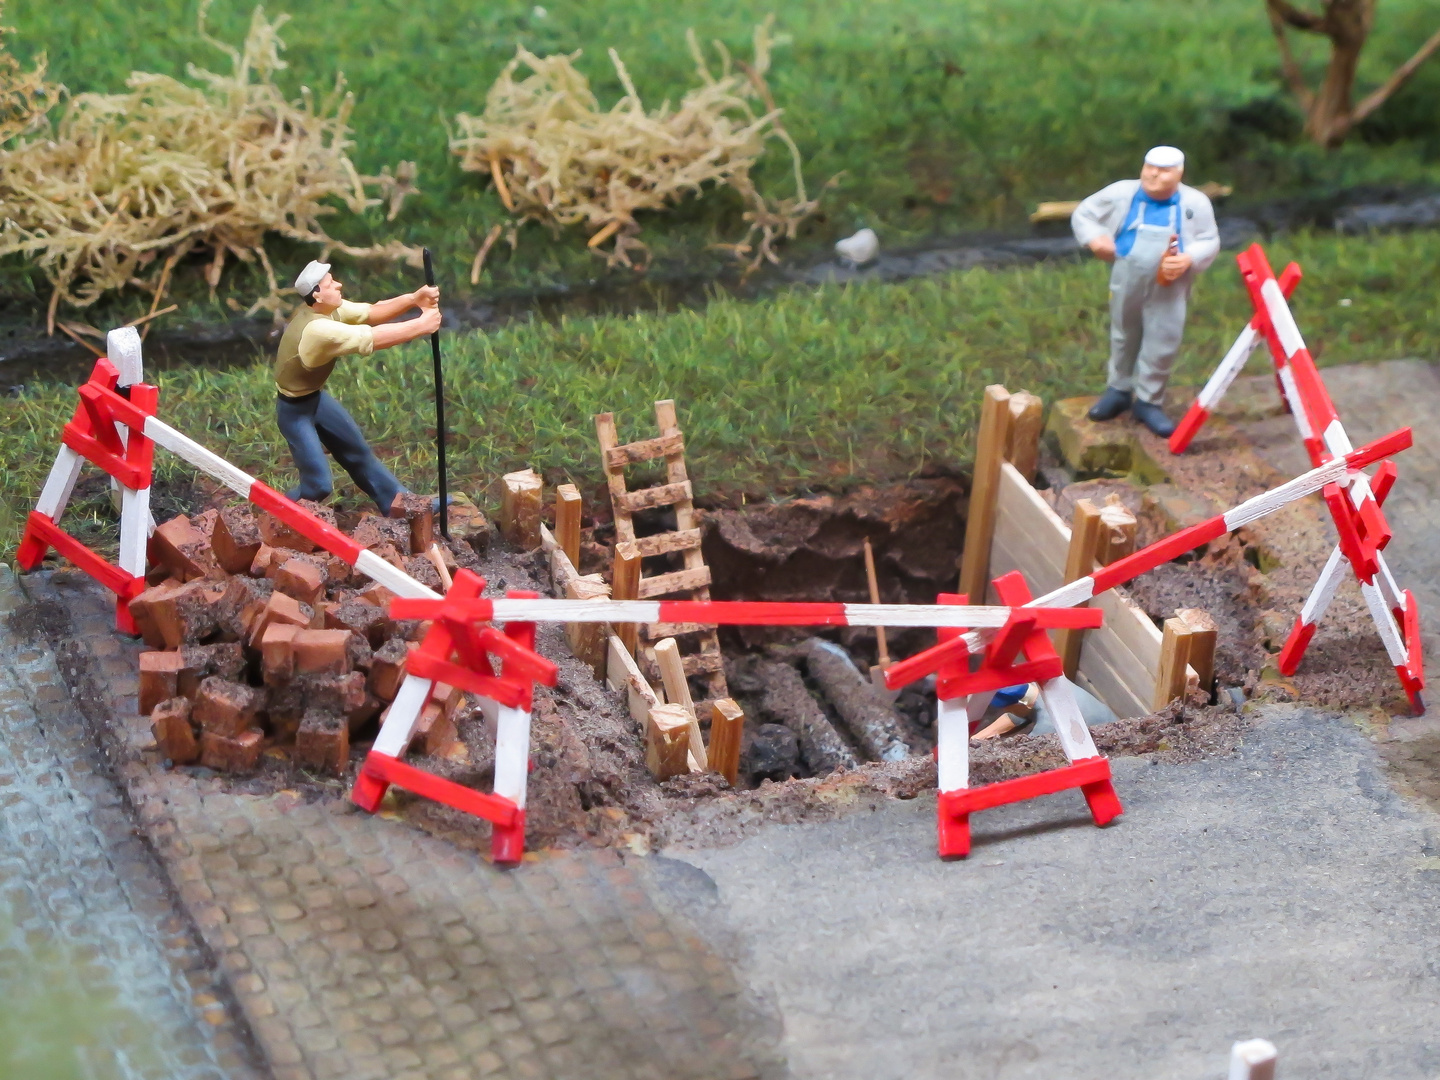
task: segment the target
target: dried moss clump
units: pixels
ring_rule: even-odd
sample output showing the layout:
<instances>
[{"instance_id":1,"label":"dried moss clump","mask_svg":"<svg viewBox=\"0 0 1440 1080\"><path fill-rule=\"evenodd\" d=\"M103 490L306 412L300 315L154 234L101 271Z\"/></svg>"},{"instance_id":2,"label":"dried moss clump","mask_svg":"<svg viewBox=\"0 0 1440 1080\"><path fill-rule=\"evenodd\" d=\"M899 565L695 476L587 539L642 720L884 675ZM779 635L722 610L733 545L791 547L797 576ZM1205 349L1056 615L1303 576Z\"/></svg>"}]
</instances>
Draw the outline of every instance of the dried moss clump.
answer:
<instances>
[{"instance_id":1,"label":"dried moss clump","mask_svg":"<svg viewBox=\"0 0 1440 1080\"><path fill-rule=\"evenodd\" d=\"M667 102L647 113L617 52L608 53L627 93L610 109L602 111L584 76L573 65L580 52L541 58L520 47L489 91L482 115L457 115L458 136L450 141L465 170L490 174L503 201L519 223L534 220L556 229L581 224L590 232L589 247L598 250L609 240L608 263L630 266L632 253L646 254L635 215L641 210L662 210L710 186L734 188L746 202L747 233L738 243L724 246L756 267L762 260L779 261L773 249L776 240L793 237L799 224L816 210L817 201L807 198L798 150L781 123L764 78L771 64L771 19L754 30L752 63L733 62L722 44L714 43L722 63L718 78L712 74L691 31L686 38L702 84L686 93L674 111ZM771 139L784 143L794 164L795 196L772 203L757 192L749 173ZM521 66L531 73L517 80Z\"/></svg>"},{"instance_id":2,"label":"dried moss clump","mask_svg":"<svg viewBox=\"0 0 1440 1080\"><path fill-rule=\"evenodd\" d=\"M319 219L336 211L328 200L337 199L354 213L388 199L392 219L412 187L415 166L407 161L377 177L361 176L348 157L352 96L344 91L343 76L320 101L306 88L299 103L288 101L272 79L283 66L279 30L288 16L269 21L257 6L241 51L204 35L205 3L200 10L200 34L232 59L232 72L226 76L189 66L193 86L163 75L133 72L123 94L83 94L73 98L53 131L0 148L0 254L30 255L54 287L50 307L51 327L60 301L80 308L130 284L163 297L177 261L198 249L211 254L205 276L213 290L228 257L262 264L270 290L252 309L278 309L280 291L263 246L267 232L355 255L418 260L419 252L399 244L354 249L327 236Z\"/></svg>"}]
</instances>

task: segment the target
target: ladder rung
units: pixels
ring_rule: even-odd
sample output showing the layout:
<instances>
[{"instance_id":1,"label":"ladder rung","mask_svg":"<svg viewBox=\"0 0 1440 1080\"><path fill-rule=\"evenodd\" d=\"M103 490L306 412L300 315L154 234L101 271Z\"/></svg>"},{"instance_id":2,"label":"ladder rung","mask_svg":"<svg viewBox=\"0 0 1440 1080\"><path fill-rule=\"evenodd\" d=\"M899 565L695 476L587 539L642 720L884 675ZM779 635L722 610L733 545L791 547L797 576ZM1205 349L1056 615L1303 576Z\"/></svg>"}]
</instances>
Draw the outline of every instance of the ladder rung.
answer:
<instances>
[{"instance_id":1,"label":"ladder rung","mask_svg":"<svg viewBox=\"0 0 1440 1080\"><path fill-rule=\"evenodd\" d=\"M619 505L615 507L617 512L632 514L638 511L659 506L668 506L692 499L692 489L689 481L686 481L625 493L618 498ZM612 496L612 502L618 501Z\"/></svg>"},{"instance_id":2,"label":"ladder rung","mask_svg":"<svg viewBox=\"0 0 1440 1080\"><path fill-rule=\"evenodd\" d=\"M605 451L606 466L612 470L674 454L683 453L684 448L683 437L679 431L656 438L613 447Z\"/></svg>"}]
</instances>

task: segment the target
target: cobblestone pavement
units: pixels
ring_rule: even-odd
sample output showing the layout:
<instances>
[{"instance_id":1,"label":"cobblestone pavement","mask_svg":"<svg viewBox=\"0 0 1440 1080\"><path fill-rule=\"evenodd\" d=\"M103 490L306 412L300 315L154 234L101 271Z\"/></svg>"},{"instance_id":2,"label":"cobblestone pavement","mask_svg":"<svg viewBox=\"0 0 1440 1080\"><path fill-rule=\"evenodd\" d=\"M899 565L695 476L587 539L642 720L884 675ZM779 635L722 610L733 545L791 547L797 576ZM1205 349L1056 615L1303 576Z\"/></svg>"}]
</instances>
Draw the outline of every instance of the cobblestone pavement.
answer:
<instances>
[{"instance_id":1,"label":"cobblestone pavement","mask_svg":"<svg viewBox=\"0 0 1440 1080\"><path fill-rule=\"evenodd\" d=\"M480 857L385 817L365 815L340 798L309 799L294 791L252 795L202 770L168 772L156 764L146 724L134 715L134 645L108 631L113 612L107 595L74 573L27 576L24 588L42 607L70 618L70 637L98 665L113 644L116 664L106 676L125 757L119 768L139 817L177 887L186 912L212 951L276 1077L408 1080L492 1077L736 1080L787 1075L778 1054L779 1026L746 995L705 929L676 914L670 894L690 889L684 867L602 851L576 854L540 853L512 872L499 872Z\"/></svg>"},{"instance_id":2,"label":"cobblestone pavement","mask_svg":"<svg viewBox=\"0 0 1440 1080\"><path fill-rule=\"evenodd\" d=\"M60 1037L41 1069L65 1068L63 1075L136 1078L240 1078L257 1076L244 1055L245 1034L228 1016L206 952L188 932L188 924L173 900L168 879L139 836L115 782L106 774L84 718L71 701L52 652L3 628L21 598L8 569L0 567L0 1001ZM12 1080L54 1076L55 1072L26 1072L19 1047L0 1047L0 1072ZM55 1030L43 1012L56 1003L69 1003L74 1030ZM6 1028L11 1038L27 1035L21 1025ZM77 1050L64 1045L68 1033L74 1040Z\"/></svg>"}]
</instances>

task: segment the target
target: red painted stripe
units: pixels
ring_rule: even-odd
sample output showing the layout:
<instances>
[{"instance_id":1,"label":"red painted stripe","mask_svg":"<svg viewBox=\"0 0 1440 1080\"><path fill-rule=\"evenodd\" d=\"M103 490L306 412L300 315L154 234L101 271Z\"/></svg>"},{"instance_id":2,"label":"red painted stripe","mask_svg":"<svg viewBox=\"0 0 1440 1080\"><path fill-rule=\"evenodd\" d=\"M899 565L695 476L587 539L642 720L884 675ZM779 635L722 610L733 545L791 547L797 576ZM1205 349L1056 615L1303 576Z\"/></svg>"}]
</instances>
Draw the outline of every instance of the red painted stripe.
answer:
<instances>
[{"instance_id":1,"label":"red painted stripe","mask_svg":"<svg viewBox=\"0 0 1440 1080\"><path fill-rule=\"evenodd\" d=\"M1297 618L1290 634L1279 656L1278 667L1281 674L1288 677L1297 671L1306 650L1316 631L1317 623L1308 624Z\"/></svg>"},{"instance_id":2,"label":"red painted stripe","mask_svg":"<svg viewBox=\"0 0 1440 1080\"><path fill-rule=\"evenodd\" d=\"M962 636L957 635L893 665L884 672L887 689L898 690L909 683L935 672L943 665L953 659L966 656L969 650Z\"/></svg>"},{"instance_id":3,"label":"red painted stripe","mask_svg":"<svg viewBox=\"0 0 1440 1080\"><path fill-rule=\"evenodd\" d=\"M490 699L511 708L521 707L526 700L528 683L523 685L491 675L483 675L418 650L411 653L406 663L406 672L421 678L435 680Z\"/></svg>"},{"instance_id":4,"label":"red painted stripe","mask_svg":"<svg viewBox=\"0 0 1440 1080\"><path fill-rule=\"evenodd\" d=\"M1030 682L1042 682L1063 675L1063 665L1058 656L1027 661L999 668L983 667L972 673L948 677L941 675L937 682L937 699L950 700L958 697Z\"/></svg>"},{"instance_id":5,"label":"red painted stripe","mask_svg":"<svg viewBox=\"0 0 1440 1080\"><path fill-rule=\"evenodd\" d=\"M1132 579L1201 545L1224 535L1227 531L1223 514L1209 520L1179 531L1104 568L1092 575L1094 581L1093 596Z\"/></svg>"},{"instance_id":6,"label":"red painted stripe","mask_svg":"<svg viewBox=\"0 0 1440 1080\"><path fill-rule=\"evenodd\" d=\"M1383 505L1398 476L1398 469L1393 461L1387 460L1382 462L1370 482L1371 490L1378 504Z\"/></svg>"},{"instance_id":7,"label":"red painted stripe","mask_svg":"<svg viewBox=\"0 0 1440 1080\"><path fill-rule=\"evenodd\" d=\"M942 793L940 797L944 811L951 815L967 814L1083 786L1110 781L1111 775L1107 757L1079 759L1065 767L973 788Z\"/></svg>"},{"instance_id":8,"label":"red painted stripe","mask_svg":"<svg viewBox=\"0 0 1440 1080\"><path fill-rule=\"evenodd\" d=\"M1173 455L1183 453L1211 414L1197 402L1192 404L1170 437L1169 448Z\"/></svg>"},{"instance_id":9,"label":"red painted stripe","mask_svg":"<svg viewBox=\"0 0 1440 1080\"><path fill-rule=\"evenodd\" d=\"M1420 618L1417 601L1410 590L1404 592L1406 605L1404 619L1404 631L1407 647L1407 665L1411 679L1415 684L1417 691L1424 687L1424 668Z\"/></svg>"},{"instance_id":10,"label":"red painted stripe","mask_svg":"<svg viewBox=\"0 0 1440 1080\"><path fill-rule=\"evenodd\" d=\"M1411 428L1406 427L1396 430L1353 451L1345 456L1346 465L1352 469L1359 469L1409 448L1413 445L1413 433Z\"/></svg>"},{"instance_id":11,"label":"red painted stripe","mask_svg":"<svg viewBox=\"0 0 1440 1080\"><path fill-rule=\"evenodd\" d=\"M252 485L249 498L256 506L268 512L320 547L344 560L351 567L365 548L350 537L317 518L277 491L257 479Z\"/></svg>"},{"instance_id":12,"label":"red painted stripe","mask_svg":"<svg viewBox=\"0 0 1440 1080\"><path fill-rule=\"evenodd\" d=\"M48 546L122 599L128 601L145 589L144 578L132 576L122 569L108 562L66 533L45 515L32 511L27 518L26 532Z\"/></svg>"},{"instance_id":13,"label":"red painted stripe","mask_svg":"<svg viewBox=\"0 0 1440 1080\"><path fill-rule=\"evenodd\" d=\"M683 601L660 601L660 620L667 622L710 622L727 625L822 625L843 626L848 624L843 603L791 603L724 601Z\"/></svg>"},{"instance_id":14,"label":"red painted stripe","mask_svg":"<svg viewBox=\"0 0 1440 1080\"><path fill-rule=\"evenodd\" d=\"M507 829L514 825L520 812L512 801L501 796L480 792L426 772L383 754L371 752L362 767L362 774L375 780L403 788L421 796L481 818Z\"/></svg>"},{"instance_id":15,"label":"red painted stripe","mask_svg":"<svg viewBox=\"0 0 1440 1080\"><path fill-rule=\"evenodd\" d=\"M405 598L397 597L390 602L389 611L393 619L423 619L451 618L465 621L488 622L493 619L493 602L488 599L456 597L453 587L451 592L441 599Z\"/></svg>"}]
</instances>

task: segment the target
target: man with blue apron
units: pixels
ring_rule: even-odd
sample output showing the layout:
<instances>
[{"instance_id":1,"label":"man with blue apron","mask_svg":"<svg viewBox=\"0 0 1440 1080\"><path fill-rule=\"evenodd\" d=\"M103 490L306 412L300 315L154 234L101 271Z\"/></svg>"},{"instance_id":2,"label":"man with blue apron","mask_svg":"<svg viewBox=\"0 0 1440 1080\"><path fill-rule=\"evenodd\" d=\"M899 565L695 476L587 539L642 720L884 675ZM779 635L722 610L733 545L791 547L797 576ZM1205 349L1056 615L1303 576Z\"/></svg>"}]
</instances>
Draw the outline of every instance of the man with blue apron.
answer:
<instances>
[{"instance_id":1,"label":"man with blue apron","mask_svg":"<svg viewBox=\"0 0 1440 1080\"><path fill-rule=\"evenodd\" d=\"M1106 391L1087 414L1092 421L1108 421L1128 411L1155 434L1168 438L1175 426L1163 411L1164 392L1182 340L1188 300L1194 277L1212 263L1219 251L1219 237L1210 200L1202 192L1183 184L1184 154L1172 146L1156 146L1146 154L1140 179L1115 182L1081 202L1071 217L1075 239L1103 260L1113 262L1110 283L1111 345Z\"/></svg>"}]
</instances>

